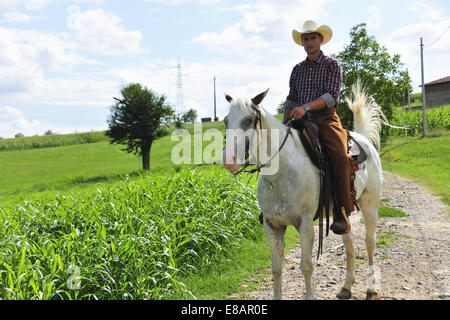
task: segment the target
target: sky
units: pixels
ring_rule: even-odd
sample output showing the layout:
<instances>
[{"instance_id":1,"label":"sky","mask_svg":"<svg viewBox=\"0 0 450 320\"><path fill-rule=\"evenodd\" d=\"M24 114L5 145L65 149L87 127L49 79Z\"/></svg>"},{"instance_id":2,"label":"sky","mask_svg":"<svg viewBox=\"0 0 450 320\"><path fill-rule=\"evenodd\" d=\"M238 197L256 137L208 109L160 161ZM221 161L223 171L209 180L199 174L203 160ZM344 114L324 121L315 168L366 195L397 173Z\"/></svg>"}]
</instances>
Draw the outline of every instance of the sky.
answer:
<instances>
[{"instance_id":1,"label":"sky","mask_svg":"<svg viewBox=\"0 0 450 320\"><path fill-rule=\"evenodd\" d=\"M326 55L339 53L349 42L349 34L352 27L360 23L366 23L369 34L386 47L391 55L398 54L411 75L414 92L419 92L421 80L420 59L420 36L424 42L425 83L450 75L450 2L446 0L371 0L263 0L249 1L214 0L0 0L0 137L9 138L20 132L26 136L41 135L48 130L58 134L108 129L106 121L115 97L120 97L120 89L131 83L140 83L158 94L167 96L167 101L178 110L196 109L199 117L214 117L214 77L216 77L217 115L221 120L227 113L229 107L223 95L252 97L271 88L262 105L272 113L285 100L289 89L288 82L293 66L307 57L303 49L292 41L292 29L300 30L305 20L315 20L319 25L326 24L333 30L333 39L321 48ZM181 70L181 92L178 86L178 70ZM182 105L177 104L177 97L182 96Z\"/></svg>"}]
</instances>

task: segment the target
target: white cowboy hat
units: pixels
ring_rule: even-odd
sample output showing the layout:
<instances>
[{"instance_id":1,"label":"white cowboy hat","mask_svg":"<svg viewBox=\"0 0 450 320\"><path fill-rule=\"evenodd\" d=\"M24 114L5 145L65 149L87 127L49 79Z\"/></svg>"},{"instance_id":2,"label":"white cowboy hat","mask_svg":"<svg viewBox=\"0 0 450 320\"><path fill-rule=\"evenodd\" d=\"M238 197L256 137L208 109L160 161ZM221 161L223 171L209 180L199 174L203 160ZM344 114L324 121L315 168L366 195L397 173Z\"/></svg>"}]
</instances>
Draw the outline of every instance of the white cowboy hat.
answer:
<instances>
[{"instance_id":1,"label":"white cowboy hat","mask_svg":"<svg viewBox=\"0 0 450 320\"><path fill-rule=\"evenodd\" d=\"M323 36L323 40L322 45L326 44L332 37L332 32L331 28L326 25L323 25L319 27L317 23L313 21L309 20L304 23L302 31L298 31L294 29L292 32L293 39L298 45L303 46L301 37L303 34L312 33L318 33L322 35Z\"/></svg>"}]
</instances>

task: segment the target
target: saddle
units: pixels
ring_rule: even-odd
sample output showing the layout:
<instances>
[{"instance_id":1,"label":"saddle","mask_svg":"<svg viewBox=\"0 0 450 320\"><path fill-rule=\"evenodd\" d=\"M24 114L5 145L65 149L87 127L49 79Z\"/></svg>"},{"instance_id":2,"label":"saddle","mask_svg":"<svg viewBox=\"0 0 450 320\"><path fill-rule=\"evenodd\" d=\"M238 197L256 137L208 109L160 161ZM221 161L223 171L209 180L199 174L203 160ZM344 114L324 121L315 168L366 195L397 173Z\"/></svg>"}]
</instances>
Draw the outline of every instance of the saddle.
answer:
<instances>
[{"instance_id":1,"label":"saddle","mask_svg":"<svg viewBox=\"0 0 450 320\"><path fill-rule=\"evenodd\" d=\"M319 128L316 121L312 119L302 118L291 122L291 127L296 130L305 149L313 164L319 169L320 177L320 190L319 205L314 220L319 219L319 243L318 258L322 251L323 227L323 217L325 214L326 220L326 236L328 236L329 230L329 225L330 205L333 204L333 210L334 214L339 214L340 207L337 194L331 172L330 161L326 151L323 148L319 136ZM367 154L358 142L349 134L348 143L348 150L349 154L355 161L355 166L354 170L358 171L358 165L367 159Z\"/></svg>"},{"instance_id":2,"label":"saddle","mask_svg":"<svg viewBox=\"0 0 450 320\"><path fill-rule=\"evenodd\" d=\"M296 129L303 144L306 150L308 155L315 166L320 169L320 153L324 152L320 141L319 134L319 128L315 120L302 118L297 120L292 121L292 128ZM367 154L358 141L356 141L349 133L348 146L348 153L354 160L356 165L360 164L367 159Z\"/></svg>"}]
</instances>

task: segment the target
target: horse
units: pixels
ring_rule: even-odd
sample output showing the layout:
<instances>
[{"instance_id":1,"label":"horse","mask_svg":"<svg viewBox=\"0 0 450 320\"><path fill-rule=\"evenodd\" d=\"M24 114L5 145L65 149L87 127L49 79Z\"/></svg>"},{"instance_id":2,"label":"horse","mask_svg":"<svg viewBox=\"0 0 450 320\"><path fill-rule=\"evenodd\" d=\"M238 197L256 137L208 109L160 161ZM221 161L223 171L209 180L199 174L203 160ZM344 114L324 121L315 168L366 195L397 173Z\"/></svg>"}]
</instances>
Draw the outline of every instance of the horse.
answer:
<instances>
[{"instance_id":1,"label":"horse","mask_svg":"<svg viewBox=\"0 0 450 320\"><path fill-rule=\"evenodd\" d=\"M273 285L273 299L277 300L282 299L282 284L281 284L284 237L287 226L292 225L299 232L301 247L301 259L300 266L305 282L305 299L314 299L311 280L313 271L312 258L314 239L313 220L318 207L320 187L319 172L308 156L297 134L293 134L290 127L283 124L260 105L269 89L251 99L245 98L233 98L228 94L224 95L230 105L229 114L225 117L226 135L225 148L223 152L223 163L226 169L236 175L244 170L241 167L244 163L248 165L249 159L256 160L260 174L257 189L257 199L263 215L263 227L271 249ZM364 219L366 248L368 253L369 277L365 299L378 299L379 279L375 275L376 267L374 261L374 256L376 245L376 231L382 188L382 169L379 154L381 125L386 118L373 97L367 94L358 82L352 87L353 99L345 98L354 116L354 131L350 131L351 136L360 143L368 157L356 173L355 181L356 198ZM337 299L349 299L351 295L351 288L355 280L353 233L349 232L341 236L346 254L346 274L344 283L337 295ZM277 169L264 171L270 165ZM260 150L272 150L271 155Z\"/></svg>"}]
</instances>

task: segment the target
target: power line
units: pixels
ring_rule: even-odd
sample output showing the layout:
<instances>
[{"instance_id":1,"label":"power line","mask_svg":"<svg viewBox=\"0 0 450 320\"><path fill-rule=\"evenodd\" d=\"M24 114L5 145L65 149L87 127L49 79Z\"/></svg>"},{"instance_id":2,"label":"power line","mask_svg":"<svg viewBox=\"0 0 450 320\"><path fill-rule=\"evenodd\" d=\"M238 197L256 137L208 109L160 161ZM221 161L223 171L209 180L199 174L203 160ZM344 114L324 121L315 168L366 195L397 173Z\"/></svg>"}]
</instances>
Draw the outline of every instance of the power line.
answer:
<instances>
[{"instance_id":1,"label":"power line","mask_svg":"<svg viewBox=\"0 0 450 320\"><path fill-rule=\"evenodd\" d=\"M450 28L450 26L448 26L446 30L434 41L430 44L426 45L424 45L424 48L427 47L431 46L443 37L445 34Z\"/></svg>"}]
</instances>

